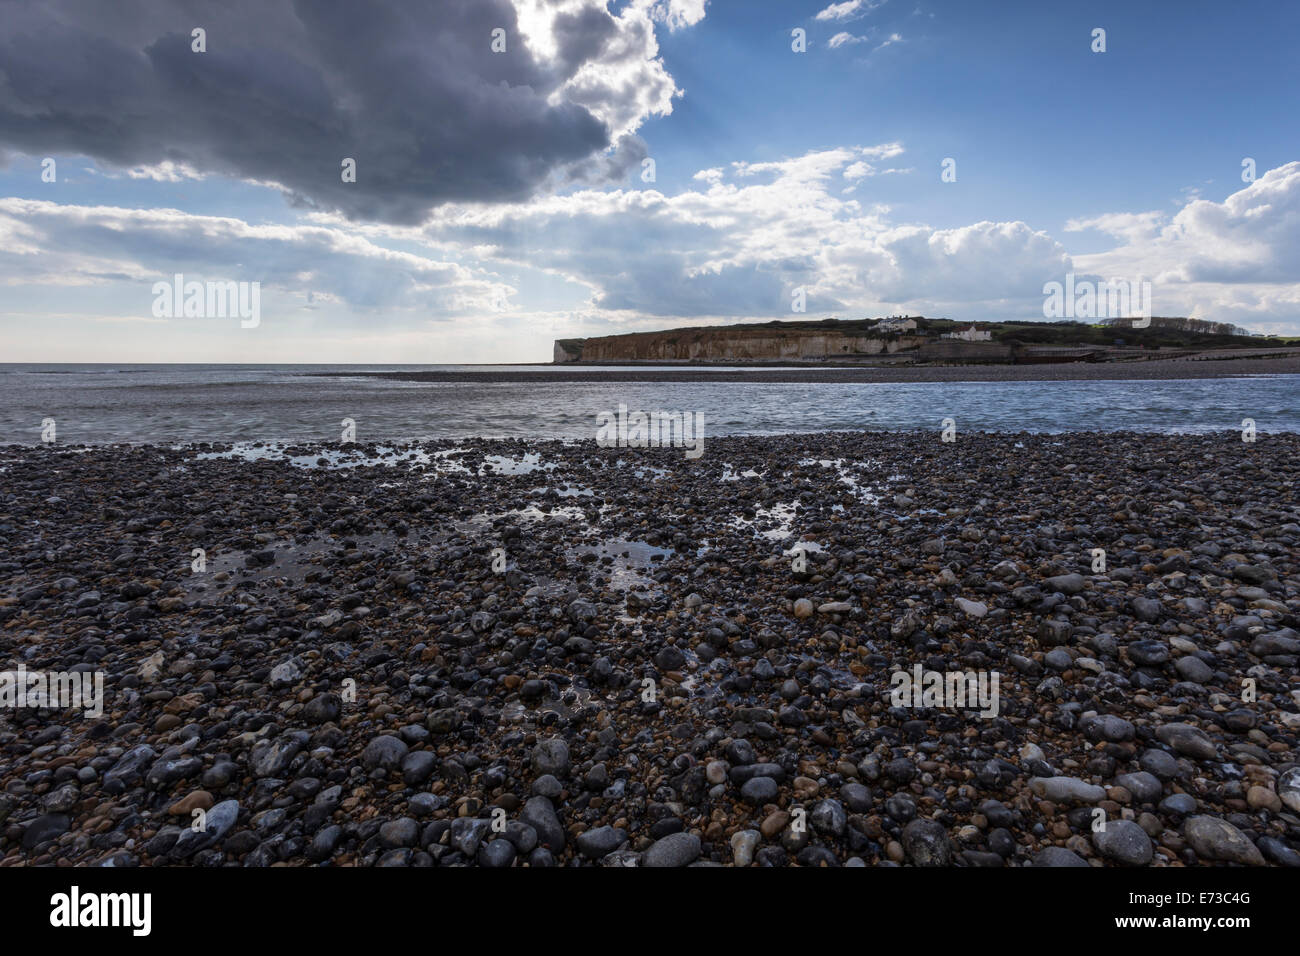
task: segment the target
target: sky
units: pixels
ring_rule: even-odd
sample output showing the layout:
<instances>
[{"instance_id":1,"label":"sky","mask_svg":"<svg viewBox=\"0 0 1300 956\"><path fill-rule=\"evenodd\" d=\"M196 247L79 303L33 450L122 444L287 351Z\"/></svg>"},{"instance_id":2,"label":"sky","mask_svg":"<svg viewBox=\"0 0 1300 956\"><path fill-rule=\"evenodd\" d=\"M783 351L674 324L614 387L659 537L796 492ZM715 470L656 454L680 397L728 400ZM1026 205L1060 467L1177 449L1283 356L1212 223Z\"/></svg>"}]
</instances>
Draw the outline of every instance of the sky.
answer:
<instances>
[{"instance_id":1,"label":"sky","mask_svg":"<svg viewBox=\"0 0 1300 956\"><path fill-rule=\"evenodd\" d=\"M1234 323L1259 332L1300 335L1300 4L882 0L295 0L0 0L0 362L494 363L551 361L553 339L698 325L911 314L962 320L1044 319L1045 283L1117 279L1151 282L1152 312ZM245 315L222 314L208 286L244 292Z\"/></svg>"}]
</instances>

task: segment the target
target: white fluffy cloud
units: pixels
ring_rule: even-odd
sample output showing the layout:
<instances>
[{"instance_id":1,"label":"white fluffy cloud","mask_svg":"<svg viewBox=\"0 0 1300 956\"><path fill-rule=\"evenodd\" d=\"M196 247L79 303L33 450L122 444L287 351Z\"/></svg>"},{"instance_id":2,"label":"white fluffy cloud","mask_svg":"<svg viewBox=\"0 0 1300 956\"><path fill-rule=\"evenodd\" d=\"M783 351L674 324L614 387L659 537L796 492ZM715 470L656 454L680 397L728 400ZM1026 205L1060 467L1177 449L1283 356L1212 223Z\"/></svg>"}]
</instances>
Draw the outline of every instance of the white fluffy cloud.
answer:
<instances>
[{"instance_id":1,"label":"white fluffy cloud","mask_svg":"<svg viewBox=\"0 0 1300 956\"><path fill-rule=\"evenodd\" d=\"M843 46L856 44L866 42L869 37L863 36L856 36L844 30L833 35L830 39L827 44L830 49L837 49Z\"/></svg>"},{"instance_id":2,"label":"white fluffy cloud","mask_svg":"<svg viewBox=\"0 0 1300 956\"><path fill-rule=\"evenodd\" d=\"M654 21L665 23L671 31L694 25L704 19L707 0L637 0L634 6L644 9Z\"/></svg>"},{"instance_id":3,"label":"white fluffy cloud","mask_svg":"<svg viewBox=\"0 0 1300 956\"><path fill-rule=\"evenodd\" d=\"M301 298L302 302L334 301L361 312L419 308L421 316L445 317L490 310L495 300L514 292L508 285L457 263L383 247L349 230L318 225L254 225L235 218L193 215L177 210L61 205L44 200L0 199L0 284L70 286L137 282L141 314L148 314L152 284L180 272L199 281L259 282L268 289Z\"/></svg>"},{"instance_id":4,"label":"white fluffy cloud","mask_svg":"<svg viewBox=\"0 0 1300 956\"><path fill-rule=\"evenodd\" d=\"M842 31L832 36L827 45L832 49L869 42L871 39L870 35L855 35ZM904 41L902 35L896 32L890 34L887 38L874 47L870 52L875 53L892 45Z\"/></svg>"},{"instance_id":5,"label":"white fluffy cloud","mask_svg":"<svg viewBox=\"0 0 1300 956\"><path fill-rule=\"evenodd\" d=\"M1011 298L1041 300L1041 284L1069 269L1069 258L1058 242L1022 223L978 223L961 229L941 230L889 222L888 210L842 197L839 184L876 172L872 162L901 155L901 144L822 150L779 162L745 163L702 171L695 177L703 186L669 196L654 190L588 191L522 204L500 206L460 205L439 210L424 231L432 242L473 247L482 256L547 268L592 289L592 306L620 315L680 319L701 315L767 319L789 317L793 289L806 289L810 313L872 311L911 304L991 306Z\"/></svg>"},{"instance_id":6,"label":"white fluffy cloud","mask_svg":"<svg viewBox=\"0 0 1300 956\"><path fill-rule=\"evenodd\" d=\"M695 188L669 196L653 190L585 191L526 204L500 206L462 205L440 211L424 231L432 242L470 245L488 259L534 264L592 289L591 307L614 318L652 325L702 316L762 319L788 317L792 289L807 289L810 313L868 314L897 308L965 318L1040 317L1043 284L1067 274L1152 278L1156 312L1234 321L1271 331L1299 332L1300 162L1281 166L1219 203L1195 199L1167 220L1158 213L1114 214L1069 222L1066 232L1101 228L1121 241L1108 252L1071 257L1066 244L1025 222L982 222L946 229L892 221L889 209L846 198L840 184L898 169L879 167L904 153L899 143L817 151L778 162L738 163L697 172Z\"/></svg>"},{"instance_id":7,"label":"white fluffy cloud","mask_svg":"<svg viewBox=\"0 0 1300 956\"><path fill-rule=\"evenodd\" d=\"M872 11L882 5L883 0L844 0L844 2L834 3L820 10L814 18L818 21L844 21L858 18Z\"/></svg>"},{"instance_id":8,"label":"white fluffy cloud","mask_svg":"<svg viewBox=\"0 0 1300 956\"><path fill-rule=\"evenodd\" d=\"M673 98L681 93L659 57L654 24L662 23L672 31L696 24L705 16L705 0L637 0L615 15L607 10L607 0L513 0L519 19L519 26L531 48L545 61L568 73L567 78L549 95L552 102L568 102L583 107L607 127L611 144L634 133L649 116L671 114Z\"/></svg>"},{"instance_id":9,"label":"white fluffy cloud","mask_svg":"<svg viewBox=\"0 0 1300 956\"><path fill-rule=\"evenodd\" d=\"M1300 162L1292 162L1271 170L1221 202L1194 198L1172 216L1157 212L1115 214L1070 222L1066 229L1095 228L1120 239L1123 243L1109 251L1076 257L1076 268L1101 275L1149 278L1153 284L1153 309L1159 314L1187 314L1257 326L1268 331L1300 331Z\"/></svg>"}]
</instances>

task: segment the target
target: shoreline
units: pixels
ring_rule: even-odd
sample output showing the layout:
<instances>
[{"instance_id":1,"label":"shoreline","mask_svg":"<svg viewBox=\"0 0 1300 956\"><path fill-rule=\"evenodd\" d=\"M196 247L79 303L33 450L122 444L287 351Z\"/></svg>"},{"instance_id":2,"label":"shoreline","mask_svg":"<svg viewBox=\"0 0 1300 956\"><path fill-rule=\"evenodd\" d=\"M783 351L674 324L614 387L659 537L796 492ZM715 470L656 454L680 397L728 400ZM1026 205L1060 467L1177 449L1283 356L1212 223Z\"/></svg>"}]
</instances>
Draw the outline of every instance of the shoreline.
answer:
<instances>
[{"instance_id":1,"label":"shoreline","mask_svg":"<svg viewBox=\"0 0 1300 956\"><path fill-rule=\"evenodd\" d=\"M532 366L539 371L328 371L300 373L312 377L358 377L429 383L504 383L647 382L827 383L840 384L982 382L1195 380L1283 374L1300 374L1300 356L1274 359L1155 360L1123 364L1083 363L1052 365L998 365L887 367L814 367L791 369L772 369L757 365L738 371L724 371L706 367L614 370L597 365Z\"/></svg>"},{"instance_id":2,"label":"shoreline","mask_svg":"<svg viewBox=\"0 0 1300 956\"><path fill-rule=\"evenodd\" d=\"M155 446L9 447L1 477L0 528L11 529L0 576L0 643L6 668L103 673L103 715L15 708L0 720L0 865L673 866L1111 866L1300 865L1300 434L1276 434L1245 445L1237 435L963 433L949 445L932 432L828 432L710 438L703 459L669 449L607 449L552 440L451 440L403 445L375 467L308 467ZM982 704L893 696L897 674L978 677ZM330 461L341 449L330 442L289 448ZM188 828L193 808L207 810L208 830ZM1240 699L1248 675L1257 699Z\"/></svg>"},{"instance_id":3,"label":"shoreline","mask_svg":"<svg viewBox=\"0 0 1300 956\"><path fill-rule=\"evenodd\" d=\"M291 439L242 439L218 441L115 441L92 443L61 441L52 444L0 442L0 465L0 475L5 466L27 454L54 455L119 450L155 450L172 454L202 454L252 465L262 462L290 462L296 468L332 470L407 465L428 455L464 454L477 459L523 451L527 454L541 454L552 448L574 451L598 448L592 435L549 438L501 435L447 436L420 438L378 438L349 442ZM1044 430L963 428L960 433L964 438L997 439L1032 437L1037 440L1095 437L1108 440L1181 439L1212 439L1232 443L1241 442L1241 428L1223 427L1190 431L1163 431L1152 429L1092 429ZM840 440L855 436L924 442L937 438L941 429L861 427L854 428L752 433L707 433L705 437L711 456L715 446L724 442ZM609 451L631 455L682 454L682 447L612 446ZM1259 441L1300 438L1300 430L1258 430Z\"/></svg>"}]
</instances>

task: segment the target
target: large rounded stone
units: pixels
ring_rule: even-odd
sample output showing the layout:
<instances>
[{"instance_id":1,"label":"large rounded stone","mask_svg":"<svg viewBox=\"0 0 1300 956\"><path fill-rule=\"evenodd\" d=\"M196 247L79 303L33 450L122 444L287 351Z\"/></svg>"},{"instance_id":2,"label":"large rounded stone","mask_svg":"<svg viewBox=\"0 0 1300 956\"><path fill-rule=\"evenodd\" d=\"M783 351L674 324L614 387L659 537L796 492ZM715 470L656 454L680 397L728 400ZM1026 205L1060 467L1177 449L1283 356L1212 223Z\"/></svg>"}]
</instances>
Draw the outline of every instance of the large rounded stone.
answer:
<instances>
[{"instance_id":1,"label":"large rounded stone","mask_svg":"<svg viewBox=\"0 0 1300 956\"><path fill-rule=\"evenodd\" d=\"M927 867L937 867L951 865L952 851L947 831L940 823L932 820L916 819L909 823L903 830L901 843L907 858L913 865Z\"/></svg>"}]
</instances>

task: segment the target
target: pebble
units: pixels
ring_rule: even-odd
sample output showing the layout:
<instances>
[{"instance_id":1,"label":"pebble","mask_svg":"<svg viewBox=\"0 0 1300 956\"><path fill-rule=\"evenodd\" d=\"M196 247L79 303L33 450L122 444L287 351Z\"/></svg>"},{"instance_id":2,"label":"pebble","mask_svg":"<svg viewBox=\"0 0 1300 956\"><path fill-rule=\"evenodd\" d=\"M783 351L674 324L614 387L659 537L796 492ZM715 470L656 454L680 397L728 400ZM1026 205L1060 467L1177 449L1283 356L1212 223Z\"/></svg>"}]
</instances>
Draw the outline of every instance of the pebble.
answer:
<instances>
[{"instance_id":1,"label":"pebble","mask_svg":"<svg viewBox=\"0 0 1300 956\"><path fill-rule=\"evenodd\" d=\"M952 850L947 831L940 823L932 820L916 819L905 826L902 833L902 848L909 862L916 866L930 867L937 866L947 866L951 864Z\"/></svg>"},{"instance_id":2,"label":"pebble","mask_svg":"<svg viewBox=\"0 0 1300 956\"><path fill-rule=\"evenodd\" d=\"M1163 791L1163 786L1158 778L1145 770L1132 773L1122 774L1115 778L1115 783L1129 792L1138 803L1153 803L1159 800Z\"/></svg>"},{"instance_id":3,"label":"pebble","mask_svg":"<svg viewBox=\"0 0 1300 956\"><path fill-rule=\"evenodd\" d=\"M616 850L627 842L627 834L625 830L606 825L586 831L578 836L575 842L579 852L590 859L598 859Z\"/></svg>"},{"instance_id":4,"label":"pebble","mask_svg":"<svg viewBox=\"0 0 1300 956\"><path fill-rule=\"evenodd\" d=\"M1217 758L1217 750L1212 740L1200 729L1187 724L1175 723L1161 726L1156 732L1158 738L1178 753L1199 760L1213 760Z\"/></svg>"},{"instance_id":5,"label":"pebble","mask_svg":"<svg viewBox=\"0 0 1300 956\"><path fill-rule=\"evenodd\" d=\"M730 840L734 865L738 867L749 867L753 861L755 851L764 837L758 830L742 830L733 834Z\"/></svg>"},{"instance_id":6,"label":"pebble","mask_svg":"<svg viewBox=\"0 0 1300 956\"><path fill-rule=\"evenodd\" d=\"M557 778L562 778L567 776L570 766L570 755L568 746L562 739L553 738L536 744L532 756L532 766L534 773L540 776L547 775Z\"/></svg>"},{"instance_id":7,"label":"pebble","mask_svg":"<svg viewBox=\"0 0 1300 956\"><path fill-rule=\"evenodd\" d=\"M1256 866L1265 864L1262 854L1239 829L1227 821L1208 815L1188 817L1183 828L1183 835L1199 858L1207 860L1218 860Z\"/></svg>"},{"instance_id":8,"label":"pebble","mask_svg":"<svg viewBox=\"0 0 1300 956\"><path fill-rule=\"evenodd\" d=\"M378 769L389 770L396 769L401 763L408 751L408 745L399 738L392 735L380 735L369 742L362 753L362 764L368 769Z\"/></svg>"},{"instance_id":9,"label":"pebble","mask_svg":"<svg viewBox=\"0 0 1300 956\"><path fill-rule=\"evenodd\" d=\"M701 841L697 835L686 833L676 833L659 839L644 852L640 864L647 867L684 867L694 862L701 854Z\"/></svg>"},{"instance_id":10,"label":"pebble","mask_svg":"<svg viewBox=\"0 0 1300 956\"><path fill-rule=\"evenodd\" d=\"M1106 798L1105 790L1101 787L1076 778L1064 777L1053 777L1049 778L1037 777L1029 781L1030 789L1040 797L1055 802L1097 803Z\"/></svg>"},{"instance_id":11,"label":"pebble","mask_svg":"<svg viewBox=\"0 0 1300 956\"><path fill-rule=\"evenodd\" d=\"M1137 823L1129 820L1108 820L1103 829L1092 831L1092 842L1102 856L1128 866L1142 866L1151 862L1153 855L1153 848L1150 838Z\"/></svg>"},{"instance_id":12,"label":"pebble","mask_svg":"<svg viewBox=\"0 0 1300 956\"><path fill-rule=\"evenodd\" d=\"M753 777L743 784L740 791L741 799L754 806L761 806L775 801L778 797L780 788L776 780L769 777Z\"/></svg>"},{"instance_id":13,"label":"pebble","mask_svg":"<svg viewBox=\"0 0 1300 956\"><path fill-rule=\"evenodd\" d=\"M489 868L507 868L512 866L517 856L517 851L515 847L508 839L498 838L483 843L478 852L477 860L480 865Z\"/></svg>"},{"instance_id":14,"label":"pebble","mask_svg":"<svg viewBox=\"0 0 1300 956\"><path fill-rule=\"evenodd\" d=\"M536 832L540 846L554 853L564 850L566 840L565 831L561 825L551 800L544 796L535 796L527 801L521 814L521 820Z\"/></svg>"},{"instance_id":15,"label":"pebble","mask_svg":"<svg viewBox=\"0 0 1300 956\"><path fill-rule=\"evenodd\" d=\"M1277 793L1282 803L1293 813L1300 814L1300 767L1293 767L1280 776L1277 783Z\"/></svg>"},{"instance_id":16,"label":"pebble","mask_svg":"<svg viewBox=\"0 0 1300 956\"><path fill-rule=\"evenodd\" d=\"M1033 859L1032 866L1037 867L1089 867L1088 862L1077 854L1070 850L1062 847L1048 846L1039 851Z\"/></svg>"}]
</instances>

